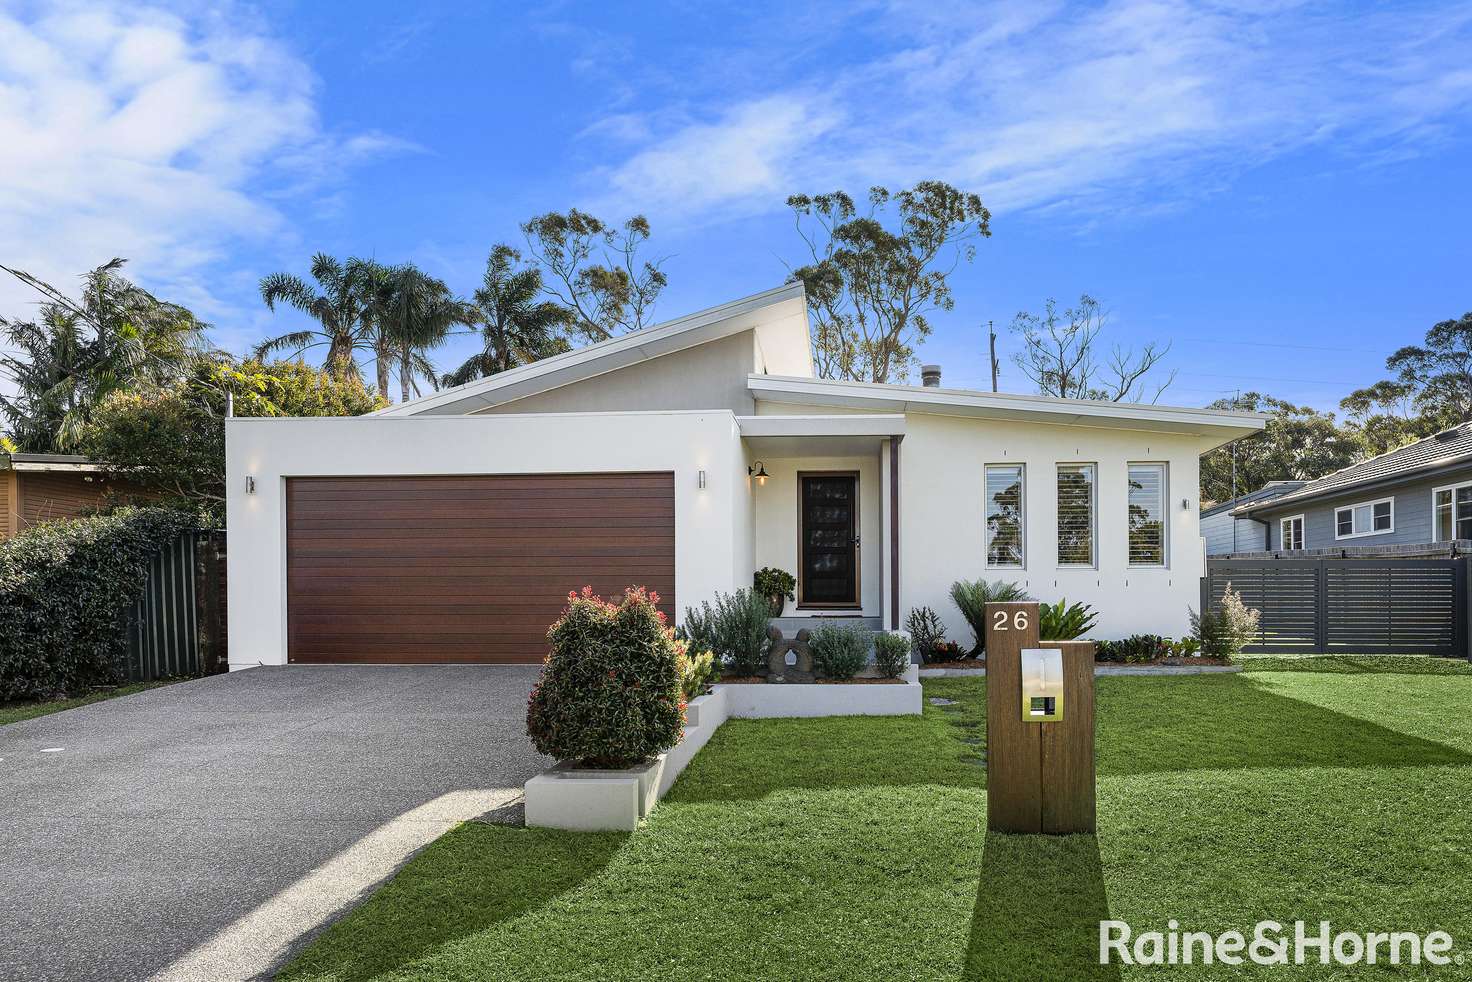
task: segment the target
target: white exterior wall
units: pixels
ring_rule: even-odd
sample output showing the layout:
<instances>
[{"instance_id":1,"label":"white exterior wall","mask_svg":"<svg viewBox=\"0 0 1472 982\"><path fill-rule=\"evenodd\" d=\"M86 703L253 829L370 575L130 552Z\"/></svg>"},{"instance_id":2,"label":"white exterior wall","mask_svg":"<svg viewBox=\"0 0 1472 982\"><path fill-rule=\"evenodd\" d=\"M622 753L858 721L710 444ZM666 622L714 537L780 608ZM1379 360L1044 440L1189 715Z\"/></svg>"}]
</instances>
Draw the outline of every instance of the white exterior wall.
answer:
<instances>
[{"instance_id":1,"label":"white exterior wall","mask_svg":"<svg viewBox=\"0 0 1472 982\"><path fill-rule=\"evenodd\" d=\"M675 486L676 602L680 611L715 594L750 584L751 505L736 417L728 411L693 412L402 417L398 418L232 419L227 422L227 516L230 535L228 590L231 668L286 663L285 478L295 476L528 474L673 471ZM245 494L245 476L255 477L256 494ZM706 470L706 488L699 488L700 470Z\"/></svg>"},{"instance_id":2,"label":"white exterior wall","mask_svg":"<svg viewBox=\"0 0 1472 982\"><path fill-rule=\"evenodd\" d=\"M969 645L972 633L948 596L952 581L982 577L1019 582L1037 599L1050 602L1063 598L1091 603L1100 616L1090 636L1111 639L1142 631L1180 637L1189 630L1187 607L1199 604L1199 581L1203 568L1199 527L1199 454L1203 441L1195 436L1091 427L1025 423L907 413L907 434L900 445L901 619L915 606L929 605L941 616L951 638ZM1132 462L1167 462L1168 565L1164 568L1130 568L1127 562L1127 465ZM1024 463L1025 569L996 569L985 566L984 466L988 463ZM1058 567L1056 560L1056 463L1087 462L1096 463L1096 569Z\"/></svg>"},{"instance_id":3,"label":"white exterior wall","mask_svg":"<svg viewBox=\"0 0 1472 982\"><path fill-rule=\"evenodd\" d=\"M851 615L878 616L882 613L883 578L881 561L887 547L881 547L881 501L887 484L880 481L879 457L875 455L854 457L760 457L770 478L765 485L751 487L755 506L755 551L754 570L772 565L798 576L799 509L797 476L799 472L840 471L857 471L859 475L860 596L862 607L857 613L852 608L825 612ZM820 616L826 611L815 609L799 609L795 601L787 604L783 616Z\"/></svg>"}]
</instances>

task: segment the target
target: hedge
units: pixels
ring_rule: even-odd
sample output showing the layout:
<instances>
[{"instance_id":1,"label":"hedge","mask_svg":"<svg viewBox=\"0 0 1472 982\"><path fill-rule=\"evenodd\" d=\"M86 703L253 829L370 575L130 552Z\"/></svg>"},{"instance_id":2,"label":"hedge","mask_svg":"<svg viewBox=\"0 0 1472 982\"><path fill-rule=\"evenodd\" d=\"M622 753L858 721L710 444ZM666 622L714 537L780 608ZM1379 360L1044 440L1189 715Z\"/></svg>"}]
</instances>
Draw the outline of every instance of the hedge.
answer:
<instances>
[{"instance_id":1,"label":"hedge","mask_svg":"<svg viewBox=\"0 0 1472 982\"><path fill-rule=\"evenodd\" d=\"M126 613L144 588L151 558L184 531L199 528L198 519L187 513L161 508L125 508L108 515L47 522L32 527L0 545L0 701L47 698L80 692L91 686L116 683L126 677Z\"/></svg>"}]
</instances>

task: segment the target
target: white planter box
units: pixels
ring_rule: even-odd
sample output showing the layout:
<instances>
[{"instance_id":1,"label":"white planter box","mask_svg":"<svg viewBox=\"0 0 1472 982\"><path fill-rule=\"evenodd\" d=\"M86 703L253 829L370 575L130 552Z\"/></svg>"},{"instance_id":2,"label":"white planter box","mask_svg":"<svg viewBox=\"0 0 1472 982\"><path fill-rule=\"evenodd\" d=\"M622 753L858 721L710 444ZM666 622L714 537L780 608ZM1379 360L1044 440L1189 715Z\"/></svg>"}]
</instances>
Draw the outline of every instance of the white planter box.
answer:
<instances>
[{"instance_id":1,"label":"white planter box","mask_svg":"<svg viewBox=\"0 0 1472 982\"><path fill-rule=\"evenodd\" d=\"M917 669L911 665L898 684L722 684L686 706L686 725L681 743L646 766L621 770L589 770L562 764L529 780L525 786L525 825L586 831L634 829L653 809L695 755L729 717L758 718L920 714L922 701Z\"/></svg>"},{"instance_id":2,"label":"white planter box","mask_svg":"<svg viewBox=\"0 0 1472 982\"><path fill-rule=\"evenodd\" d=\"M615 770L582 769L565 762L531 779L525 785L525 825L586 831L605 830L633 830L654 806L658 799L666 758L661 755L652 762L638 767Z\"/></svg>"},{"instance_id":3,"label":"white planter box","mask_svg":"<svg viewBox=\"0 0 1472 982\"><path fill-rule=\"evenodd\" d=\"M853 715L901 715L920 714L922 710L922 691L917 678L897 684L730 684L718 686L718 691L725 691L727 715L734 718L802 718Z\"/></svg>"}]
</instances>

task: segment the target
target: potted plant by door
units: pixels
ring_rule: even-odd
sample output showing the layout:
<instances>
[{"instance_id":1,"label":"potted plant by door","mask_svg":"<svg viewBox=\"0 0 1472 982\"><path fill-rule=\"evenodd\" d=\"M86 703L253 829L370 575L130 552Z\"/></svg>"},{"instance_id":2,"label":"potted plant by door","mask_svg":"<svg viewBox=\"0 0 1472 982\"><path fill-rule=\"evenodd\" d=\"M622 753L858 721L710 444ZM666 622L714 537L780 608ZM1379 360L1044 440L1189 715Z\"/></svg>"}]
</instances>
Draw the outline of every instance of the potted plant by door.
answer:
<instances>
[{"instance_id":1,"label":"potted plant by door","mask_svg":"<svg viewBox=\"0 0 1472 982\"><path fill-rule=\"evenodd\" d=\"M771 607L771 616L780 617L785 607L786 601L795 599L795 592L796 581L793 575L778 568L766 567L754 573L754 590L760 596L767 598Z\"/></svg>"}]
</instances>

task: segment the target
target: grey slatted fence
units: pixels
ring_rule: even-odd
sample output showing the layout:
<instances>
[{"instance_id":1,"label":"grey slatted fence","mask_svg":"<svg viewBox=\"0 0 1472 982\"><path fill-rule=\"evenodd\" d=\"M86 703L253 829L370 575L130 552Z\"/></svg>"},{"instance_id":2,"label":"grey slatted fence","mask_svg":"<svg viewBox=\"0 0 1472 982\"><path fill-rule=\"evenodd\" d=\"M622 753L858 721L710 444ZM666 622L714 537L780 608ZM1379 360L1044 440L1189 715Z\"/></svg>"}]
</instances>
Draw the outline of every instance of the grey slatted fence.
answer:
<instances>
[{"instance_id":1,"label":"grey slatted fence","mask_svg":"<svg viewBox=\"0 0 1472 982\"><path fill-rule=\"evenodd\" d=\"M1341 559L1207 560L1207 574L1202 581L1202 607L1217 605L1229 583L1246 605L1261 612L1259 639L1244 650L1256 653L1376 653L1430 654L1464 657L1468 655L1468 559Z\"/></svg>"},{"instance_id":2,"label":"grey slatted fence","mask_svg":"<svg viewBox=\"0 0 1472 982\"><path fill-rule=\"evenodd\" d=\"M185 533L154 555L144 588L127 617L127 670L130 681L150 681L161 678L210 674L222 670L225 640L220 599L223 589L223 533Z\"/></svg>"}]
</instances>

